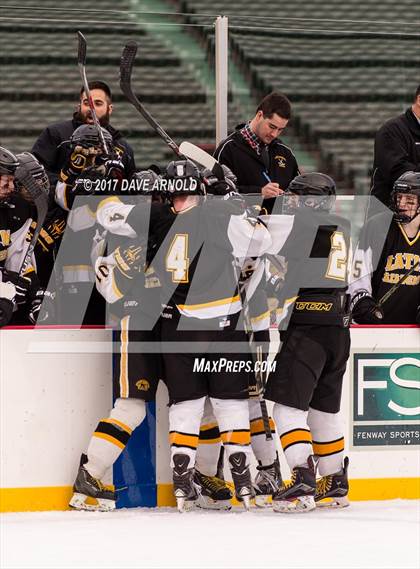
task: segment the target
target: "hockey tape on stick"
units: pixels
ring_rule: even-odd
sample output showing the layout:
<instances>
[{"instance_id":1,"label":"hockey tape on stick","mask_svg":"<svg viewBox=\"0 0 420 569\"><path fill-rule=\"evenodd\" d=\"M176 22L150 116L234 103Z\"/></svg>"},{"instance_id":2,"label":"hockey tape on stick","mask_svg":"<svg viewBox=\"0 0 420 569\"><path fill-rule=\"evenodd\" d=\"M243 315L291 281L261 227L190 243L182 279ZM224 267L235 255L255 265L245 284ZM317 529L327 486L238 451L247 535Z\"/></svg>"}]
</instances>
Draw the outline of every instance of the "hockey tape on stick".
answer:
<instances>
[{"instance_id":1,"label":"hockey tape on stick","mask_svg":"<svg viewBox=\"0 0 420 569\"><path fill-rule=\"evenodd\" d=\"M85 94L87 98L92 118L97 129L105 154L109 156L109 150L107 145L98 119L96 113L92 97L91 96L86 74L86 63L87 43L85 38L83 34L78 30L78 64L81 77Z\"/></svg>"},{"instance_id":2,"label":"hockey tape on stick","mask_svg":"<svg viewBox=\"0 0 420 569\"><path fill-rule=\"evenodd\" d=\"M136 55L138 48L138 43L131 41L125 45L120 62L120 87L122 92L129 101L178 157L184 158L178 146L162 128L150 113L146 110L133 91L132 86L132 72Z\"/></svg>"},{"instance_id":3,"label":"hockey tape on stick","mask_svg":"<svg viewBox=\"0 0 420 569\"><path fill-rule=\"evenodd\" d=\"M218 164L218 162L215 158L205 151L192 143L187 141L183 141L179 147L180 152L185 156L189 158L200 165L211 170L212 170L215 164Z\"/></svg>"},{"instance_id":4,"label":"hockey tape on stick","mask_svg":"<svg viewBox=\"0 0 420 569\"><path fill-rule=\"evenodd\" d=\"M224 172L222 167L220 163L211 155L199 147L192 143L187 141L183 141L180 145L179 149L183 155L190 159L199 165L212 171L215 176L220 180L224 180Z\"/></svg>"},{"instance_id":5,"label":"hockey tape on stick","mask_svg":"<svg viewBox=\"0 0 420 569\"><path fill-rule=\"evenodd\" d=\"M16 180L23 185L32 198L35 204L37 212L37 222L35 230L28 248L18 272L20 276L22 276L30 264L30 259L35 247L47 214L48 208L48 194L42 190L35 179L26 167L27 166L20 164L16 170L15 175Z\"/></svg>"}]
</instances>

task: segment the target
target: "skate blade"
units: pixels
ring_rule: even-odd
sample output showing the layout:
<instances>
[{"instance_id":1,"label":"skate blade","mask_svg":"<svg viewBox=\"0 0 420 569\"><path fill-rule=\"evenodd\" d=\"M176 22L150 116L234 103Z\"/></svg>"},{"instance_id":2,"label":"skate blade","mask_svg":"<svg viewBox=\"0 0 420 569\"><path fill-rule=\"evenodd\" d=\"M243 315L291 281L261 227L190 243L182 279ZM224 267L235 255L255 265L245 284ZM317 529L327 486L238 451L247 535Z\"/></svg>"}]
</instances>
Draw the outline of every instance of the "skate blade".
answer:
<instances>
[{"instance_id":1,"label":"skate blade","mask_svg":"<svg viewBox=\"0 0 420 569\"><path fill-rule=\"evenodd\" d=\"M303 496L291 501L277 501L273 500L273 511L280 513L306 513L316 508L315 500L313 496Z\"/></svg>"},{"instance_id":2,"label":"skate blade","mask_svg":"<svg viewBox=\"0 0 420 569\"><path fill-rule=\"evenodd\" d=\"M210 510L231 510L232 506L229 500L214 500L210 497L200 495L195 502L195 504L198 508Z\"/></svg>"},{"instance_id":3,"label":"skate blade","mask_svg":"<svg viewBox=\"0 0 420 569\"><path fill-rule=\"evenodd\" d=\"M251 495L245 495L241 497L241 499L242 503L245 510L246 511L250 511L251 505Z\"/></svg>"},{"instance_id":4,"label":"skate blade","mask_svg":"<svg viewBox=\"0 0 420 569\"><path fill-rule=\"evenodd\" d=\"M74 493L69 503L70 507L77 510L94 511L101 511L105 512L114 510L116 506L115 501L107 499L95 498L79 493Z\"/></svg>"},{"instance_id":5,"label":"skate blade","mask_svg":"<svg viewBox=\"0 0 420 569\"><path fill-rule=\"evenodd\" d=\"M272 496L270 495L257 495L255 498L255 503L256 507L261 508L268 508L272 506Z\"/></svg>"},{"instance_id":6,"label":"skate blade","mask_svg":"<svg viewBox=\"0 0 420 569\"><path fill-rule=\"evenodd\" d=\"M350 506L350 503L347 496L342 496L344 497L338 497L326 498L322 501L316 502L316 507L319 508L330 508L335 509L344 508Z\"/></svg>"},{"instance_id":7,"label":"skate blade","mask_svg":"<svg viewBox=\"0 0 420 569\"><path fill-rule=\"evenodd\" d=\"M180 513L188 512L189 511L193 509L196 503L195 500L189 500L184 497L176 497L177 508Z\"/></svg>"}]
</instances>

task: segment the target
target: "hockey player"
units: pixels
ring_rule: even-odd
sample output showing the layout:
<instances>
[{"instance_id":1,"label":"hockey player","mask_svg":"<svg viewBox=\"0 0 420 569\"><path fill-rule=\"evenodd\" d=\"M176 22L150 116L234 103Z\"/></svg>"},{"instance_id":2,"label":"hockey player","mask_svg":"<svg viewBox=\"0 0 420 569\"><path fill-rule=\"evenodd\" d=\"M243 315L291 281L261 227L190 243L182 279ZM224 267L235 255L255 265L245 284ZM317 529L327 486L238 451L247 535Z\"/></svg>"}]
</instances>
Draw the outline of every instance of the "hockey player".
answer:
<instances>
[{"instance_id":1,"label":"hockey player","mask_svg":"<svg viewBox=\"0 0 420 569\"><path fill-rule=\"evenodd\" d=\"M212 354L211 350L218 339L229 344L233 341L244 341L244 333L235 328L241 305L237 291L237 280L232 264L233 256L243 258L255 254L271 244L271 238L266 229L255 220L248 220L236 205L212 199L201 204L196 193L201 191L199 174L189 162L181 161L169 165L167 186L173 190L173 203L151 210L150 224L159 250L152 263L168 297L166 318L162 319L162 338L164 342L183 341L187 347L194 340L202 340L208 351L201 354L203 370L194 372L194 356L188 353L180 354L164 353L165 373L171 404L170 408L171 450L175 492L181 509L186 500L195 499L195 489L192 479L200 422L206 395L210 395L222 438L226 447L237 496L248 504L253 492L249 472L249 454L248 373L211 372L220 360L221 354ZM97 219L106 229L126 236L134 230L137 235L141 234L148 221L143 210L116 203L97 210ZM229 368L249 359L249 354L223 354L223 360L229 363Z\"/></svg>"},{"instance_id":2,"label":"hockey player","mask_svg":"<svg viewBox=\"0 0 420 569\"><path fill-rule=\"evenodd\" d=\"M36 265L33 255L22 271L22 264L29 246L28 236L30 227L35 217L30 196L20 181L20 177L16 178L18 168L21 162L25 161L25 167L30 167L34 175L34 179L39 178L39 183L45 180L45 171L32 155L26 153L16 156L5 148L0 147L0 328L10 323L19 324L35 323L38 317L40 308L44 298L44 292L41 288L36 273ZM48 192L48 183L44 190Z\"/></svg>"},{"instance_id":3,"label":"hockey player","mask_svg":"<svg viewBox=\"0 0 420 569\"><path fill-rule=\"evenodd\" d=\"M113 373L114 406L109 416L100 420L90 440L86 455L82 455L81 462L74 486L74 493L69 503L72 508L105 511L115 509L116 493L111 488L104 485L101 481L125 448L133 431L141 424L146 415L145 402L154 400L159 380L162 376L159 331L160 321L155 322L156 314L160 314L160 282L150 266L145 273L147 238L143 238L140 244L138 237L135 246L130 240L113 249L108 238L108 250L113 252L106 257L102 256L105 249L105 242L98 241L95 247L97 288L107 301L113 305L118 303L123 304L118 343L114 347L114 352L119 354ZM217 509L230 509L231 490L215 476L195 472L195 483L199 489L198 504L202 507ZM152 169L137 174L136 179L140 187L152 187L160 178ZM208 405L203 421L203 440L209 440L215 420ZM137 196L135 203L149 211L150 197ZM155 349L151 354L139 347L142 342L154 343ZM121 197L105 198L109 206L114 199L122 205ZM127 231L126 236L131 238L136 234Z\"/></svg>"},{"instance_id":4,"label":"hockey player","mask_svg":"<svg viewBox=\"0 0 420 569\"><path fill-rule=\"evenodd\" d=\"M73 133L70 140L71 153L61 169L55 191L56 202L62 209L69 213L66 230L55 269L56 274L60 272L61 289L58 301L60 312L60 320L65 324L103 324L105 320L105 308L103 300L94 288L95 277L90 258L90 248L96 229L95 210L98 197L117 194L125 174L124 163L119 159L111 134L102 127L102 132L111 154L105 156L100 135L95 125L86 124L78 127Z\"/></svg>"},{"instance_id":5,"label":"hockey player","mask_svg":"<svg viewBox=\"0 0 420 569\"><path fill-rule=\"evenodd\" d=\"M280 253L287 261L286 279L280 294L286 316L290 318L287 329L281 332L282 346L276 357L276 366L269 376L265 397L275 402L273 413L282 446L292 474L291 482L283 487L273 495L273 509L277 512L301 512L313 509L317 502L329 497L341 505L347 505L346 495L348 490L347 473L348 458L343 460L344 445L343 428L339 417L342 383L350 348L349 319L346 291L350 228L348 221L329 212L335 199L335 182L329 177L318 172L297 176L290 184L284 199L294 217L293 229ZM316 462L322 479L316 482Z\"/></svg>"},{"instance_id":6,"label":"hockey player","mask_svg":"<svg viewBox=\"0 0 420 569\"><path fill-rule=\"evenodd\" d=\"M390 207L394 213L391 224L387 213L377 215L371 218L363 229L353 263L353 280L349 288L352 298L352 315L355 322L361 324L420 324L420 172L408 171L403 174L395 181L391 195ZM385 295L401 280L401 285L379 306L379 301Z\"/></svg>"},{"instance_id":7,"label":"hockey player","mask_svg":"<svg viewBox=\"0 0 420 569\"><path fill-rule=\"evenodd\" d=\"M45 167L50 178L51 188L55 188L60 172L67 161L70 154L70 140L75 130L82 125L93 125L89 103L82 86L80 90L78 105L72 119L51 124L42 132L32 148L32 152ZM132 149L122 137L121 133L110 124L110 118L113 111L113 107L110 87L104 81L90 81L89 86L90 92L100 124L105 128L111 137L119 157L123 163L127 176L131 178L135 171L135 165Z\"/></svg>"},{"instance_id":8,"label":"hockey player","mask_svg":"<svg viewBox=\"0 0 420 569\"><path fill-rule=\"evenodd\" d=\"M249 403L251 444L252 450L258 462L257 468L258 472L253 485L255 492L255 504L260 507L270 505L269 499L282 483L279 461L274 440L275 428L273 419L268 416L269 428L271 432L271 438L267 438L263 420L260 399L263 390L266 373L261 373L261 380L257 386L256 373L252 370L249 374ZM256 354L257 348L261 349L261 358L264 366L267 361L270 339L269 332L270 318L265 287L265 264L264 259L257 257L238 260L237 267L239 278L239 285L246 298L247 310L242 312L243 317L246 312L247 317L241 319L240 325L244 326L249 340L252 340L254 354ZM214 194L225 196L231 191L236 189L237 178L226 165L222 165L226 185L217 182L215 173L206 169L203 173L209 185L208 191ZM199 468L207 472L215 472L216 464L214 460L206 461L206 456L199 447L197 461ZM254 197L248 202L249 212L257 217L261 210L260 206L253 205ZM234 200L240 196L233 195ZM207 455L211 459L211 452ZM239 197L244 205L243 198Z\"/></svg>"}]
</instances>

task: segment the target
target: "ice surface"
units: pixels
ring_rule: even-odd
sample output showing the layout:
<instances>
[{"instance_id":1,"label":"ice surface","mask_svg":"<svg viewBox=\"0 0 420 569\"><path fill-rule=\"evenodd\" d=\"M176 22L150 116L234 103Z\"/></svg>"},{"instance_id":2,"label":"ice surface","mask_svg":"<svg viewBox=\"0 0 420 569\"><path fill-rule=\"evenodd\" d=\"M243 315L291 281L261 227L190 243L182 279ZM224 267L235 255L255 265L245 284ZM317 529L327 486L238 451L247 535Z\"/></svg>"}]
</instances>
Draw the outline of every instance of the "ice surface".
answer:
<instances>
[{"instance_id":1,"label":"ice surface","mask_svg":"<svg viewBox=\"0 0 420 569\"><path fill-rule=\"evenodd\" d=\"M247 513L239 508L229 512L194 511L180 514L174 509L124 509L109 513L87 512L51 512L3 514L0 518L0 565L1 569L52 568L102 569L149 568L208 568L215 569L306 568L400 568L420 568L420 502L412 500L397 500L377 502L353 502L349 508L338 510L318 510L305 514L275 514L270 510L253 510Z\"/></svg>"}]
</instances>

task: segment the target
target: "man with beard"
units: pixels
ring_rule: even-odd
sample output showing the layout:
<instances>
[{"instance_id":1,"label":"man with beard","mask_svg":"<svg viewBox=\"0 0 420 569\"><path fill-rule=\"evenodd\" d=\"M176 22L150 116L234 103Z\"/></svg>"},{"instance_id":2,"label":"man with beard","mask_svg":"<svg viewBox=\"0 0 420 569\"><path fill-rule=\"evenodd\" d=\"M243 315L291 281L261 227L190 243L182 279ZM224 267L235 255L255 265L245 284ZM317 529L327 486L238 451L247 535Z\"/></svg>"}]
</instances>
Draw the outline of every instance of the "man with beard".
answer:
<instances>
[{"instance_id":1,"label":"man with beard","mask_svg":"<svg viewBox=\"0 0 420 569\"><path fill-rule=\"evenodd\" d=\"M55 202L54 192L62 170L69 163L73 149L71 141L74 131L82 125L94 125L87 97L82 86L80 92L79 101L72 119L51 124L44 129L36 141L31 151L43 165L47 171L51 187L49 212L44 226L44 230L35 252L39 269L39 276L44 289L48 287L59 245L66 226L68 212ZM91 81L89 85L90 93L100 125L108 131L112 138L112 145L113 155L109 158L121 161L124 177L130 179L135 171L135 162L132 149L122 137L121 133L112 126L109 121L113 111L112 98L110 87L104 81ZM53 286L57 290L63 285L57 281ZM100 323L88 321L84 323ZM94 297L91 304L95 304Z\"/></svg>"},{"instance_id":2,"label":"man with beard","mask_svg":"<svg viewBox=\"0 0 420 569\"><path fill-rule=\"evenodd\" d=\"M45 128L36 141L31 151L46 168L51 182L51 188L55 188L60 170L67 160L70 149L70 139L73 132L82 124L93 124L87 97L82 86L80 93L80 99L72 119L51 124ZM108 85L102 81L93 81L88 84L98 119L101 125L109 131L113 139L115 149L124 165L126 177L130 178L135 170L135 163L132 149L122 137L120 132L115 129L109 122L113 109L111 91Z\"/></svg>"}]
</instances>

